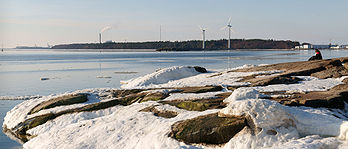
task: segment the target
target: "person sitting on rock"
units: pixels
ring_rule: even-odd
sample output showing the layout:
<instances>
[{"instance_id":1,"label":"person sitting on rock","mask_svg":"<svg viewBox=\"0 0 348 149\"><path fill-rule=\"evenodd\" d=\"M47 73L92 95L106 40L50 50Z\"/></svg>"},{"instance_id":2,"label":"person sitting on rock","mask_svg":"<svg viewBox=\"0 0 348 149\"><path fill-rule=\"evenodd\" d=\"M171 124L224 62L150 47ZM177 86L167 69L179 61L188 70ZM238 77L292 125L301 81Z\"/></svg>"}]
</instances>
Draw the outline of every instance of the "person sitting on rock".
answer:
<instances>
[{"instance_id":1,"label":"person sitting on rock","mask_svg":"<svg viewBox=\"0 0 348 149\"><path fill-rule=\"evenodd\" d=\"M316 60L322 60L322 56L319 50L317 49L315 49L315 54L316 52L315 56L313 56L307 61Z\"/></svg>"}]
</instances>

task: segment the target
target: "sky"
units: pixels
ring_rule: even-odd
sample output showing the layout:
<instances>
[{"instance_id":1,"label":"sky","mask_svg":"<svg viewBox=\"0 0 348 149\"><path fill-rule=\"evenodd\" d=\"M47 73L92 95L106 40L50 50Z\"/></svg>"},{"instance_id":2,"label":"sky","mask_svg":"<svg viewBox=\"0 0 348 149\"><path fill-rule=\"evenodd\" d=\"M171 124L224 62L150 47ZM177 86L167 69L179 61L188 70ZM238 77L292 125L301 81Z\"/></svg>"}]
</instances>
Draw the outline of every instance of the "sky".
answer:
<instances>
[{"instance_id":1,"label":"sky","mask_svg":"<svg viewBox=\"0 0 348 149\"><path fill-rule=\"evenodd\" d=\"M75 43L90 43L99 41L98 35L104 27L110 26L110 29L102 33L103 41L112 40L117 42L146 41L160 41L160 27L161 29L161 41L202 40L202 33L198 27L207 28L206 35L206 40L228 39L228 30L220 29L226 26L230 17L233 30L231 39L264 39L289 40L319 44L348 44L348 0L342 0L0 0L0 42L4 47L29 46L42 46Z\"/></svg>"}]
</instances>

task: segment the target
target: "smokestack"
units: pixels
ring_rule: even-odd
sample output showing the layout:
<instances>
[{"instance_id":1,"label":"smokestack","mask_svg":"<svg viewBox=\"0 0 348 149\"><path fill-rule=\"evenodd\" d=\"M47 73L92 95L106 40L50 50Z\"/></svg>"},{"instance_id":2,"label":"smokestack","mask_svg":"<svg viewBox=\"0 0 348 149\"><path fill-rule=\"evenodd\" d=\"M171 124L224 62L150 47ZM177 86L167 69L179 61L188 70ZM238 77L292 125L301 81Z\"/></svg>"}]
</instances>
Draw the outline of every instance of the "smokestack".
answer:
<instances>
[{"instance_id":1,"label":"smokestack","mask_svg":"<svg viewBox=\"0 0 348 149\"><path fill-rule=\"evenodd\" d=\"M100 44L102 44L102 40L101 33L99 33L99 40Z\"/></svg>"}]
</instances>

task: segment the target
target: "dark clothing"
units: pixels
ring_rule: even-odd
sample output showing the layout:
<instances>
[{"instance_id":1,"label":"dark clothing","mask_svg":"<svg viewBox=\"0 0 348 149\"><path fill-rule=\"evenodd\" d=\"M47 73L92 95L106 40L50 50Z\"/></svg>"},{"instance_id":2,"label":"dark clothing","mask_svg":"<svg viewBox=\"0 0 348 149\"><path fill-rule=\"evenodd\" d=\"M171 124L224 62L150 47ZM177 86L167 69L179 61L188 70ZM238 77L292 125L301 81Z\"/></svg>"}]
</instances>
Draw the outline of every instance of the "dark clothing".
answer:
<instances>
[{"instance_id":1,"label":"dark clothing","mask_svg":"<svg viewBox=\"0 0 348 149\"><path fill-rule=\"evenodd\" d=\"M316 55L311 57L308 61L315 60L322 60L322 56L320 52L316 52Z\"/></svg>"}]
</instances>

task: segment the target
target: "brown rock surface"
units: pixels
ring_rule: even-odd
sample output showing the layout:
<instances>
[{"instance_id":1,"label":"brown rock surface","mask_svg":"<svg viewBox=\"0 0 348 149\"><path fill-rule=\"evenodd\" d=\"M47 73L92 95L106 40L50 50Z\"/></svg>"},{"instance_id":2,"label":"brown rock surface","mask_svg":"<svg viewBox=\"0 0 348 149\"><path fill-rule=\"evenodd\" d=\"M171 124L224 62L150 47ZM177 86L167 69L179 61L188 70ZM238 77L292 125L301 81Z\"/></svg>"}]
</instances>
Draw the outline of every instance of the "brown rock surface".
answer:
<instances>
[{"instance_id":1,"label":"brown rock surface","mask_svg":"<svg viewBox=\"0 0 348 149\"><path fill-rule=\"evenodd\" d=\"M87 94L70 94L72 95L67 95L55 98L53 98L47 101L45 101L34 107L29 113L30 114L32 114L44 109L54 108L55 107L59 106L68 105L85 102L89 99L87 99Z\"/></svg>"},{"instance_id":2,"label":"brown rock surface","mask_svg":"<svg viewBox=\"0 0 348 149\"><path fill-rule=\"evenodd\" d=\"M168 104L174 106L175 106L178 108L187 110L192 111L204 111L210 109L217 109L224 108L226 105L227 104L222 101L226 98L231 94L230 92L226 92L226 93L219 94L215 96L217 98L209 99L198 99L189 101L185 100L179 100L181 99L170 101L162 101L159 103Z\"/></svg>"},{"instance_id":3,"label":"brown rock surface","mask_svg":"<svg viewBox=\"0 0 348 149\"><path fill-rule=\"evenodd\" d=\"M348 57L343 57L345 58L328 59L324 60L306 61L294 62L275 64L255 67L236 70L233 71L238 72L250 72L263 71L280 70L285 72L280 73L279 76L313 76L318 77L323 79L331 77L335 77L335 78L343 76L348 75L348 71L342 64L343 62L347 62L348 61Z\"/></svg>"},{"instance_id":4,"label":"brown rock surface","mask_svg":"<svg viewBox=\"0 0 348 149\"><path fill-rule=\"evenodd\" d=\"M220 144L228 142L233 136L243 129L247 125L245 117L239 117L235 116L231 117L219 117L217 113L201 116L191 119L177 122L172 125L170 136L180 141L187 143L195 143L216 144Z\"/></svg>"},{"instance_id":5,"label":"brown rock surface","mask_svg":"<svg viewBox=\"0 0 348 149\"><path fill-rule=\"evenodd\" d=\"M279 97L269 98L272 100L278 101L279 103L290 106L305 106L317 108L321 107L330 108L342 109L346 106L344 102L348 102L348 84L341 84L327 91L320 91L305 93L298 93L288 94L286 95L290 95L286 97ZM282 94L282 93L278 92L274 94ZM265 93L268 94L272 94L270 93ZM283 95L285 94L284 92Z\"/></svg>"},{"instance_id":6,"label":"brown rock surface","mask_svg":"<svg viewBox=\"0 0 348 149\"><path fill-rule=\"evenodd\" d=\"M178 114L178 113L174 111L160 110L157 109L156 106L150 106L148 107L147 107L139 111L140 112L151 112L156 116L167 118L172 118L177 116Z\"/></svg>"}]
</instances>

